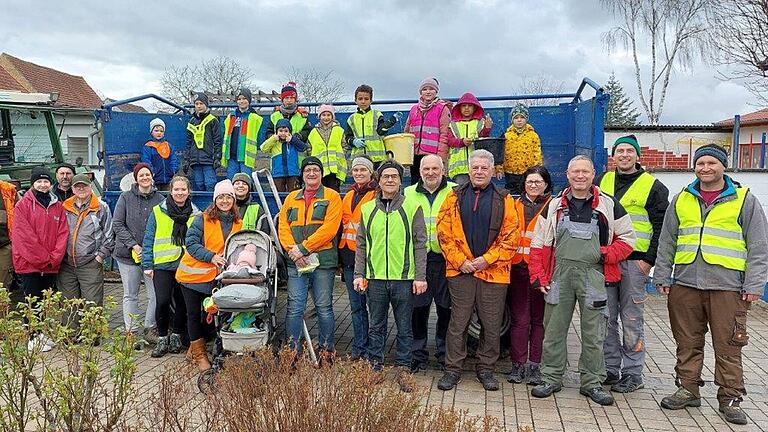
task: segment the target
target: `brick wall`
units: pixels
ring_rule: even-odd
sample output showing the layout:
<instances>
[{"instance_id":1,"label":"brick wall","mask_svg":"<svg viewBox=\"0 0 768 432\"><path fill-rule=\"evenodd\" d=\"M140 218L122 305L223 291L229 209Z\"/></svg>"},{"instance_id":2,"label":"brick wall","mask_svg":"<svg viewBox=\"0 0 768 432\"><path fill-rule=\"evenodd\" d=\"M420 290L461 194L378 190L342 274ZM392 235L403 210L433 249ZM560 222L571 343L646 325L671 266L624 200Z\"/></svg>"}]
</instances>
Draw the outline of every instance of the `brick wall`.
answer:
<instances>
[{"instance_id":1,"label":"brick wall","mask_svg":"<svg viewBox=\"0 0 768 432\"><path fill-rule=\"evenodd\" d=\"M673 170L683 170L689 168L688 154L677 155L671 151L666 151L666 152L651 148L641 146L641 152L640 161L641 165L647 169L652 170L666 169ZM611 170L615 169L615 164L611 156L609 156L608 163L608 169Z\"/></svg>"}]
</instances>

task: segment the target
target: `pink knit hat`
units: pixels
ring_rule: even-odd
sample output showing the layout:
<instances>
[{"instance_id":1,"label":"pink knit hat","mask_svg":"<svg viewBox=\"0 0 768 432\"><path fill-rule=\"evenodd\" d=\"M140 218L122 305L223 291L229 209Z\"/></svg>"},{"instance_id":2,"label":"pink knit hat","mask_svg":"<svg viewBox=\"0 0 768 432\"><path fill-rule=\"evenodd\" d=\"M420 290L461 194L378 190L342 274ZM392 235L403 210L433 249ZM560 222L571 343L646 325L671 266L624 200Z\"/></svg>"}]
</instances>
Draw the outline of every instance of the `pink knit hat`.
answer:
<instances>
[{"instance_id":1,"label":"pink knit hat","mask_svg":"<svg viewBox=\"0 0 768 432\"><path fill-rule=\"evenodd\" d=\"M439 83L436 77L428 77L423 80L422 81L419 87L419 92L421 92L425 87L429 86L435 88L436 91L439 92Z\"/></svg>"},{"instance_id":2,"label":"pink knit hat","mask_svg":"<svg viewBox=\"0 0 768 432\"><path fill-rule=\"evenodd\" d=\"M232 196L234 199L235 195L235 191L232 183L230 179L226 179L219 182L215 185L213 196L214 202L218 196L226 194Z\"/></svg>"},{"instance_id":3,"label":"pink knit hat","mask_svg":"<svg viewBox=\"0 0 768 432\"><path fill-rule=\"evenodd\" d=\"M335 111L334 107L330 104L323 104L321 105L320 105L317 112L318 116L324 112L330 112L335 120Z\"/></svg>"}]
</instances>

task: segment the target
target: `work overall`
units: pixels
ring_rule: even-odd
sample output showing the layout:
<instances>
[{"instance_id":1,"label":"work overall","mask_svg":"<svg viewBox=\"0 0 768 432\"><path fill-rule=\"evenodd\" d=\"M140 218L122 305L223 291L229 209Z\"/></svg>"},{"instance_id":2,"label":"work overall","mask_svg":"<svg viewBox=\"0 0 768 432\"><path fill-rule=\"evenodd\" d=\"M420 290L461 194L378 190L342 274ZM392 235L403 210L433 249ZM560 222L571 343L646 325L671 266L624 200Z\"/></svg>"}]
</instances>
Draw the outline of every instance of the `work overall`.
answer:
<instances>
[{"instance_id":1,"label":"work overall","mask_svg":"<svg viewBox=\"0 0 768 432\"><path fill-rule=\"evenodd\" d=\"M545 331L541 372L544 382L557 385L562 383L562 379L566 371L567 355L567 337L575 305L578 300L580 315L582 349L579 361L579 370L581 377L581 390L588 390L599 386L606 377L603 355L603 345L608 317L606 288L601 259L598 220L598 213L593 211L591 221L587 223L571 222L567 207L558 223L555 236L555 267L549 291L545 297L546 302L544 320Z\"/></svg>"}]
</instances>

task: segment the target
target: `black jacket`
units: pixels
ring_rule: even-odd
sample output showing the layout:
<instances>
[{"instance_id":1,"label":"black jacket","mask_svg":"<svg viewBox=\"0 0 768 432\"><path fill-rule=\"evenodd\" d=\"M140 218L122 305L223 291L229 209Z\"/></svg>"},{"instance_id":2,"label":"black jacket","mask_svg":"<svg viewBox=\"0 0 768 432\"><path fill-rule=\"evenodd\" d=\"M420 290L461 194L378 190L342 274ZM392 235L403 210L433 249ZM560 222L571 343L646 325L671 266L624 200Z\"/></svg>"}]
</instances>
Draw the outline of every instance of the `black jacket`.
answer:
<instances>
[{"instance_id":1,"label":"black jacket","mask_svg":"<svg viewBox=\"0 0 768 432\"><path fill-rule=\"evenodd\" d=\"M215 118L205 126L204 145L202 149L198 149L194 141L193 134L187 129L187 146L181 166L188 167L194 165L212 165L216 167L220 166L223 137L219 119ZM189 122L194 125L199 125L205 116L214 114L207 112L201 115L194 113Z\"/></svg>"},{"instance_id":2,"label":"black jacket","mask_svg":"<svg viewBox=\"0 0 768 432\"><path fill-rule=\"evenodd\" d=\"M669 204L669 192L666 186L656 179L651 188L645 208L648 213L650 221L653 227L653 233L649 249L646 253L635 251L626 259L631 260L642 260L652 265L656 264L655 263L660 235L666 210ZM636 172L631 174L626 174L616 173L615 184L615 199L619 202L631 185L645 171L638 163ZM599 186L601 180L604 174L602 174L595 179L595 184Z\"/></svg>"}]
</instances>

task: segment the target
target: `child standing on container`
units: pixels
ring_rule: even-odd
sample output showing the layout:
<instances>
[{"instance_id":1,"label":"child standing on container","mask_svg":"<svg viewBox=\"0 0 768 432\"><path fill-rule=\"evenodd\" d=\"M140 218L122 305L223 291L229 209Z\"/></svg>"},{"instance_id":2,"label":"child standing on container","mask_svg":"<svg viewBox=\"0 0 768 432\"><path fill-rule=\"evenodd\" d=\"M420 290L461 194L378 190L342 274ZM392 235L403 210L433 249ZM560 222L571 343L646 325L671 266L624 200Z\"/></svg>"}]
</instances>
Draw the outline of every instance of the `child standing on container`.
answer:
<instances>
[{"instance_id":1,"label":"child standing on container","mask_svg":"<svg viewBox=\"0 0 768 432\"><path fill-rule=\"evenodd\" d=\"M187 147L185 156L183 160L184 172L189 173L191 168L194 189L202 191L213 191L216 181L216 172L220 165L220 159L222 144L222 134L219 121L216 116L210 112L208 98L204 93L198 93L194 101L195 111L187 126Z\"/></svg>"},{"instance_id":2,"label":"child standing on container","mask_svg":"<svg viewBox=\"0 0 768 432\"><path fill-rule=\"evenodd\" d=\"M302 142L307 143L309 134L312 130L312 125L308 120L308 111L304 108L298 107L298 96L295 82L289 82L281 89L281 105L276 107L275 110L270 117L270 121L267 127L266 134L267 138L275 134L277 122L281 119L287 119L290 123L293 131Z\"/></svg>"},{"instance_id":3,"label":"child standing on container","mask_svg":"<svg viewBox=\"0 0 768 432\"><path fill-rule=\"evenodd\" d=\"M227 177L231 178L238 173L244 173L250 176L254 168L257 157L257 138L262 125L263 119L250 105L252 100L252 92L246 87L240 89L236 98L237 107L224 119L224 132L221 159L221 166L227 169Z\"/></svg>"},{"instance_id":4,"label":"child standing on container","mask_svg":"<svg viewBox=\"0 0 768 432\"><path fill-rule=\"evenodd\" d=\"M503 163L496 166L497 179L506 178L506 187L512 195L521 195L523 188L522 179L526 170L532 166L543 165L540 138L528 121L528 108L521 104L517 104L511 111L510 116L511 124L505 133L505 157Z\"/></svg>"},{"instance_id":5,"label":"child standing on container","mask_svg":"<svg viewBox=\"0 0 768 432\"><path fill-rule=\"evenodd\" d=\"M448 142L450 135L450 128L451 114L447 103L438 98L439 84L437 78L429 77L422 81L419 87L419 102L411 108L404 130L415 135L413 163L410 168L411 185L418 183L420 176L420 162L424 155L431 154L436 154L442 158L445 166L447 165L448 155Z\"/></svg>"},{"instance_id":6,"label":"child standing on container","mask_svg":"<svg viewBox=\"0 0 768 432\"><path fill-rule=\"evenodd\" d=\"M343 146L344 130L335 120L335 115L334 106L327 104L319 106L318 113L319 123L313 128L309 135L308 140L311 151L311 156L317 157L322 163L324 175L322 178L322 184L338 192L340 191L340 186L346 180L347 163Z\"/></svg>"},{"instance_id":7,"label":"child standing on container","mask_svg":"<svg viewBox=\"0 0 768 432\"><path fill-rule=\"evenodd\" d=\"M373 162L375 168L387 158L386 151L382 138L400 119L400 113L396 113L389 120L385 120L383 114L379 111L371 109L373 90L371 86L364 84L355 89L355 102L357 106L357 111L348 117L345 133L345 139L346 149L350 151L351 158L366 154Z\"/></svg>"},{"instance_id":8,"label":"child standing on container","mask_svg":"<svg viewBox=\"0 0 768 432\"><path fill-rule=\"evenodd\" d=\"M170 145L164 138L165 130L165 124L163 120L159 118L154 118L150 123L150 132L152 139L145 144L142 153L141 161L151 166L151 170L154 174L155 187L161 191L167 191L170 181L179 168L179 162L177 157Z\"/></svg>"},{"instance_id":9,"label":"child standing on container","mask_svg":"<svg viewBox=\"0 0 768 432\"><path fill-rule=\"evenodd\" d=\"M306 145L296 134L292 134L292 125L290 121L286 119L278 119L275 127L276 133L272 135L263 142L260 148L262 151L271 155L271 169L278 191L283 192L290 192L299 188L299 177L300 173L299 164L299 153L305 151Z\"/></svg>"},{"instance_id":10,"label":"child standing on container","mask_svg":"<svg viewBox=\"0 0 768 432\"><path fill-rule=\"evenodd\" d=\"M466 93L461 96L451 113L452 121L450 125L453 136L449 137L448 177L453 181L459 184L469 183L469 154L475 150L473 142L480 137L489 137L493 122L490 116L486 116L483 108L477 98L471 93Z\"/></svg>"}]
</instances>

